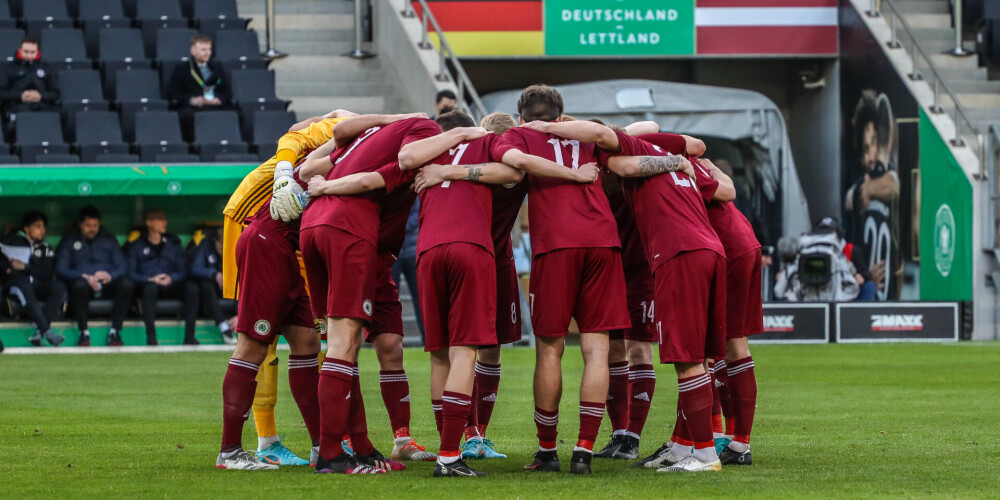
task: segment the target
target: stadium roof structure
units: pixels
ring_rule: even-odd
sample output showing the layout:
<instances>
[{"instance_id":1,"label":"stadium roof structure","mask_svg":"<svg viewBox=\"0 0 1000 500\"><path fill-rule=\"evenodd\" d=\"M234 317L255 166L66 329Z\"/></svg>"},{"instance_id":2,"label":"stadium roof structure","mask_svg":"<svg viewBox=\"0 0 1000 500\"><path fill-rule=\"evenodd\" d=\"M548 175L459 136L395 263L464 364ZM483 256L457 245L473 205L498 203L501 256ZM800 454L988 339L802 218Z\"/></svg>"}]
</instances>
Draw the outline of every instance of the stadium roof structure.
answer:
<instances>
[{"instance_id":1,"label":"stadium roof structure","mask_svg":"<svg viewBox=\"0 0 1000 500\"><path fill-rule=\"evenodd\" d=\"M808 207L793 160L785 122L778 105L758 92L740 89L649 80L622 79L555 86L563 97L565 113L581 119L598 118L607 123L628 123L644 120L656 121L664 131L702 137L713 137L751 145L753 168L761 174L763 194L772 202L780 194L783 233L796 235L810 231ZM492 92L482 98L489 111L503 111L517 117L516 102L522 90Z\"/></svg>"}]
</instances>

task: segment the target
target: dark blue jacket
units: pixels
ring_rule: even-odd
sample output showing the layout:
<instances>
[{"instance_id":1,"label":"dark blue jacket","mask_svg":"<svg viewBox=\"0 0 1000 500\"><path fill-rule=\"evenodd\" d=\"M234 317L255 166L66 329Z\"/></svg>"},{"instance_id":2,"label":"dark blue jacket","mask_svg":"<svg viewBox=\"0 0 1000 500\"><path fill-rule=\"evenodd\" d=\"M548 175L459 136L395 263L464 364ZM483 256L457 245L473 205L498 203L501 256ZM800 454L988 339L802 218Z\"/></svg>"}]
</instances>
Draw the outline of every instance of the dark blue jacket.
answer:
<instances>
[{"instance_id":1,"label":"dark blue jacket","mask_svg":"<svg viewBox=\"0 0 1000 500\"><path fill-rule=\"evenodd\" d=\"M417 240L419 225L419 199L416 200L408 217L404 242L399 254L400 258L408 257L415 258L416 254Z\"/></svg>"},{"instance_id":2,"label":"dark blue jacket","mask_svg":"<svg viewBox=\"0 0 1000 500\"><path fill-rule=\"evenodd\" d=\"M127 253L130 278L138 284L146 281L150 278L161 273L168 274L173 282L183 281L187 276L187 265L185 253L178 238L171 234L164 234L159 245L151 245L144 230L139 238L129 244Z\"/></svg>"},{"instance_id":3,"label":"dark blue jacket","mask_svg":"<svg viewBox=\"0 0 1000 500\"><path fill-rule=\"evenodd\" d=\"M79 278L84 274L92 274L102 270L108 272L113 280L125 276L128 272L127 262L121 249L115 237L102 227L96 237L90 240L84 239L78 227L74 229L63 237L57 249L56 256L56 271L59 277L65 280L74 280Z\"/></svg>"},{"instance_id":4,"label":"dark blue jacket","mask_svg":"<svg viewBox=\"0 0 1000 500\"><path fill-rule=\"evenodd\" d=\"M222 270L222 258L216 251L215 242L210 238L205 237L196 247L191 263L191 276L201 279L205 279L214 281L216 274Z\"/></svg>"}]
</instances>

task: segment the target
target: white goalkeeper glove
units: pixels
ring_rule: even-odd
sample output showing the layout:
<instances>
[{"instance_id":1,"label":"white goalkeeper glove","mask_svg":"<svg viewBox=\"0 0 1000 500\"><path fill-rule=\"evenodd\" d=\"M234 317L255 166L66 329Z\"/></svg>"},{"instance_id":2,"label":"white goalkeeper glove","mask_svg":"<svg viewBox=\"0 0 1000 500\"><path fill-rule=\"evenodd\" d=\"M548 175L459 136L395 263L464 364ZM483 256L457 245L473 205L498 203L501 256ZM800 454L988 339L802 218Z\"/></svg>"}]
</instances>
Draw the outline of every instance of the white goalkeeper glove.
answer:
<instances>
[{"instance_id":1,"label":"white goalkeeper glove","mask_svg":"<svg viewBox=\"0 0 1000 500\"><path fill-rule=\"evenodd\" d=\"M273 219L288 222L300 217L309 200L309 195L294 179L294 166L289 161L279 161L274 172L274 182L270 210Z\"/></svg>"}]
</instances>

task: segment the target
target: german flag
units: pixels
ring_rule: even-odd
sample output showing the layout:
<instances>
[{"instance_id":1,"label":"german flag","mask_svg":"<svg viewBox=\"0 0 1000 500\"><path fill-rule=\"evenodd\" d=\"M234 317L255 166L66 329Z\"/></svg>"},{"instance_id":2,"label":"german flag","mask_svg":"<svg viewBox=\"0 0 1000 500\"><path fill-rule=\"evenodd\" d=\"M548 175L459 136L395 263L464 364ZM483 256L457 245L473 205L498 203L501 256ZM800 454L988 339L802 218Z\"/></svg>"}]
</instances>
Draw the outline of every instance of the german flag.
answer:
<instances>
[{"instance_id":1,"label":"german flag","mask_svg":"<svg viewBox=\"0 0 1000 500\"><path fill-rule=\"evenodd\" d=\"M460 56L544 56L543 8L541 0L430 0L428 4L453 50ZM422 19L420 3L412 2L413 8ZM430 36L433 44L439 45L436 34L431 31Z\"/></svg>"}]
</instances>

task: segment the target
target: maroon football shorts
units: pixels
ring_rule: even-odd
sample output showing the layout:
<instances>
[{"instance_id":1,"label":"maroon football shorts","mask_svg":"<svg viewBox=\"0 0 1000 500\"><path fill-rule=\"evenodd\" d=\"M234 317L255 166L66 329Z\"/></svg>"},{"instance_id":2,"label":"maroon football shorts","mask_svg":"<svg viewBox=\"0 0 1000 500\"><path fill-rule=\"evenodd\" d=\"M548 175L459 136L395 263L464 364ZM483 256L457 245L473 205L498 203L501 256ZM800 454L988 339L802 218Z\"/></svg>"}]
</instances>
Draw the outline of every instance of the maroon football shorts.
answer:
<instances>
[{"instance_id":1,"label":"maroon football shorts","mask_svg":"<svg viewBox=\"0 0 1000 500\"><path fill-rule=\"evenodd\" d=\"M496 326L497 340L499 344L508 344L521 340L522 326L520 304L519 284L514 260L512 256L498 258L496 265L497 295L497 303Z\"/></svg>"},{"instance_id":2,"label":"maroon football shorts","mask_svg":"<svg viewBox=\"0 0 1000 500\"><path fill-rule=\"evenodd\" d=\"M496 329L496 272L494 259L490 253L481 247L470 243L457 242L437 246L425 251L418 257L417 272L420 305L424 323L426 351L435 351L452 346L491 346L497 344Z\"/></svg>"},{"instance_id":3,"label":"maroon football shorts","mask_svg":"<svg viewBox=\"0 0 1000 500\"><path fill-rule=\"evenodd\" d=\"M652 274L647 265L625 270L625 277L628 309L632 327L621 330L611 330L611 338L647 342L656 342L657 338L653 320L654 312L654 282Z\"/></svg>"},{"instance_id":4,"label":"maroon football shorts","mask_svg":"<svg viewBox=\"0 0 1000 500\"><path fill-rule=\"evenodd\" d=\"M544 337L560 337L566 335L571 319L575 317L580 332L588 333L630 328L631 324L627 307L625 282L619 248L566 248L552 251L535 257L532 262L529 301L534 335Z\"/></svg>"},{"instance_id":5,"label":"maroon football shorts","mask_svg":"<svg viewBox=\"0 0 1000 500\"><path fill-rule=\"evenodd\" d=\"M302 230L300 237L301 249L306 270L313 311L317 317L352 318L367 322L371 320L373 313L374 281L375 249L372 244L352 234L330 226L316 226Z\"/></svg>"},{"instance_id":6,"label":"maroon football shorts","mask_svg":"<svg viewBox=\"0 0 1000 500\"><path fill-rule=\"evenodd\" d=\"M374 313L370 322L365 329L366 341L371 342L377 335L388 333L403 336L402 308L397 285L392 279L391 272L391 262L395 259L379 256L376 260L377 269L376 276Z\"/></svg>"},{"instance_id":7,"label":"maroon football shorts","mask_svg":"<svg viewBox=\"0 0 1000 500\"><path fill-rule=\"evenodd\" d=\"M763 323L761 281L762 266L761 261L761 250L757 249L737 257L727 262L726 280L727 284L726 323L726 339L746 337L763 332Z\"/></svg>"},{"instance_id":8,"label":"maroon football shorts","mask_svg":"<svg viewBox=\"0 0 1000 500\"><path fill-rule=\"evenodd\" d=\"M706 358L723 359L725 354L726 262L724 258L711 250L696 250L679 254L660 265L654 270L655 292L654 318L659 342L660 363L702 363Z\"/></svg>"},{"instance_id":9,"label":"maroon football shorts","mask_svg":"<svg viewBox=\"0 0 1000 500\"><path fill-rule=\"evenodd\" d=\"M283 236L260 230L254 224L245 229L238 239L235 251L239 272L238 277L239 303L236 331L269 345L281 332L282 327L290 325L313 328L313 316L310 309L310 301L300 274L298 260L290 244Z\"/></svg>"}]
</instances>

